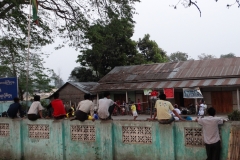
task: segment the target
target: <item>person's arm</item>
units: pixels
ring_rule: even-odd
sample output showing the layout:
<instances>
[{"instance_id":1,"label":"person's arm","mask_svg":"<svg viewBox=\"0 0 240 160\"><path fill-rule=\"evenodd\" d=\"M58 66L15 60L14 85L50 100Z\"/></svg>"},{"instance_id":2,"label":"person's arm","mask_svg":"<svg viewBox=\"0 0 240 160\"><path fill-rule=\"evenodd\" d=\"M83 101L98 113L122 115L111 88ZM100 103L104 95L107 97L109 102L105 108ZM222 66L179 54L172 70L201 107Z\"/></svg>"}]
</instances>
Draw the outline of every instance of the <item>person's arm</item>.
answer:
<instances>
[{"instance_id":1,"label":"person's arm","mask_svg":"<svg viewBox=\"0 0 240 160\"><path fill-rule=\"evenodd\" d=\"M172 110L172 111L175 115L177 117L181 120L183 121L187 121L181 117L176 111L177 110Z\"/></svg>"},{"instance_id":2,"label":"person's arm","mask_svg":"<svg viewBox=\"0 0 240 160\"><path fill-rule=\"evenodd\" d=\"M156 111L154 114L153 120L155 120L157 115Z\"/></svg>"},{"instance_id":3,"label":"person's arm","mask_svg":"<svg viewBox=\"0 0 240 160\"><path fill-rule=\"evenodd\" d=\"M114 105L121 109L121 107L115 102L114 101Z\"/></svg>"},{"instance_id":4,"label":"person's arm","mask_svg":"<svg viewBox=\"0 0 240 160\"><path fill-rule=\"evenodd\" d=\"M43 118L42 114L42 110L39 110L39 114L41 118Z\"/></svg>"}]
</instances>

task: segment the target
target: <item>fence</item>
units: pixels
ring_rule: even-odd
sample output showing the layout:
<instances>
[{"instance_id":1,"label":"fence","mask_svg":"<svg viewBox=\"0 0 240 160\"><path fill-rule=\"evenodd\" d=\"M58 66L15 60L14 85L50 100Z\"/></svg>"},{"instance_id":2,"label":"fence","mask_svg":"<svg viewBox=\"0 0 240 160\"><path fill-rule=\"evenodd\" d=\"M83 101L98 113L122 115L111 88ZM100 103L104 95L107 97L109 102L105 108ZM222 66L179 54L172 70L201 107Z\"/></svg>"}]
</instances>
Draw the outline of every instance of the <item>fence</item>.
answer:
<instances>
[{"instance_id":1,"label":"fence","mask_svg":"<svg viewBox=\"0 0 240 160\"><path fill-rule=\"evenodd\" d=\"M206 154L204 146L201 127L195 122L175 122L169 125L162 125L157 122L147 121L87 121L83 122L64 120L38 120L34 122L24 119L18 119L0 118L0 159L19 159L30 160L34 159L43 160L49 159L58 160L71 160L80 159L103 160L125 160L129 159L134 160L156 160L160 159L169 160L193 160L201 160L206 159ZM232 126L240 125L240 122L227 122L222 126L220 128L222 148L221 156L223 160L227 159L230 133Z\"/></svg>"}]
</instances>

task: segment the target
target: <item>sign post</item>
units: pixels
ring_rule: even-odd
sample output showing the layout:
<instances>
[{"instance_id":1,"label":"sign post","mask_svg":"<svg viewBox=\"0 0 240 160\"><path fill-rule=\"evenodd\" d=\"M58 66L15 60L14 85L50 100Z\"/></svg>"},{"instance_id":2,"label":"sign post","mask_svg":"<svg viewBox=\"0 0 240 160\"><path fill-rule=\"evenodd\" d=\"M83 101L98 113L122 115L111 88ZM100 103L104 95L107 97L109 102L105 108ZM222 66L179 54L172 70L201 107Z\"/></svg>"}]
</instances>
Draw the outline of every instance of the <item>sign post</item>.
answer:
<instances>
[{"instance_id":1,"label":"sign post","mask_svg":"<svg viewBox=\"0 0 240 160\"><path fill-rule=\"evenodd\" d=\"M12 98L18 97L18 82L16 77L14 78L0 78L0 101L11 101L14 99Z\"/></svg>"}]
</instances>

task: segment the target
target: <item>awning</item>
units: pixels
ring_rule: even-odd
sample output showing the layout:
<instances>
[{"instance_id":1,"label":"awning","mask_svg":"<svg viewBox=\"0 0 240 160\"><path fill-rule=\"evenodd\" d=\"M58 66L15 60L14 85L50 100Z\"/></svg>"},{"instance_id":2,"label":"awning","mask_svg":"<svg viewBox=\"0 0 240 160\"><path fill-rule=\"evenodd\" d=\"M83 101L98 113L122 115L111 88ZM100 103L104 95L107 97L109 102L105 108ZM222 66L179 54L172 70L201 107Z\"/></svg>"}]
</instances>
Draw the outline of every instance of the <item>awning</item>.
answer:
<instances>
[{"instance_id":1,"label":"awning","mask_svg":"<svg viewBox=\"0 0 240 160\"><path fill-rule=\"evenodd\" d=\"M224 86L235 86L240 85L240 78L226 78L222 79L213 79L193 80L173 81L169 81L149 82L129 83L104 84L100 84L91 89L93 92L110 91L119 91L134 90L153 89L174 88L178 88L197 87Z\"/></svg>"}]
</instances>

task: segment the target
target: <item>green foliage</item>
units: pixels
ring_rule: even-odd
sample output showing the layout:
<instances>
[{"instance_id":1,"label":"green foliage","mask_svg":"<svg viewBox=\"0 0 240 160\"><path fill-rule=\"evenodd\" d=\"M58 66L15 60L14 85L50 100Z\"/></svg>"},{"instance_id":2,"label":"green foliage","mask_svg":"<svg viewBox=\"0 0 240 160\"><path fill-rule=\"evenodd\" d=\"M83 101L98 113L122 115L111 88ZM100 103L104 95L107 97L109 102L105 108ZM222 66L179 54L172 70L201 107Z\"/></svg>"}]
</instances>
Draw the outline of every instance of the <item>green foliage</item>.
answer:
<instances>
[{"instance_id":1,"label":"green foliage","mask_svg":"<svg viewBox=\"0 0 240 160\"><path fill-rule=\"evenodd\" d=\"M170 62L173 62L186 61L188 60L188 54L187 53L179 52L180 51L173 53L172 52L168 58Z\"/></svg>"},{"instance_id":2,"label":"green foliage","mask_svg":"<svg viewBox=\"0 0 240 160\"><path fill-rule=\"evenodd\" d=\"M124 18L118 18L115 14L111 20L110 24L104 25L99 23L90 27L88 31L85 33L85 37L87 40L87 44L91 47L81 50L82 54L78 56L77 62L80 62L81 66L86 67L92 68L92 70L96 72L96 77L99 79L105 75L116 66L120 66L136 64L140 64L142 62L136 62L134 57L142 58L138 55L137 57L136 43L130 39L133 34L133 25L128 19Z\"/></svg>"},{"instance_id":3,"label":"green foliage","mask_svg":"<svg viewBox=\"0 0 240 160\"><path fill-rule=\"evenodd\" d=\"M198 59L201 60L212 59L214 59L217 58L213 55L203 53L200 55L198 55Z\"/></svg>"},{"instance_id":4,"label":"green foliage","mask_svg":"<svg viewBox=\"0 0 240 160\"><path fill-rule=\"evenodd\" d=\"M240 121L240 111L236 110L235 110L230 114L228 115L228 119L232 121Z\"/></svg>"},{"instance_id":5,"label":"green foliage","mask_svg":"<svg viewBox=\"0 0 240 160\"><path fill-rule=\"evenodd\" d=\"M147 34L141 39L140 38L137 45L141 55L144 57L145 63L159 63L166 62L167 60L166 52L160 48L159 48L157 43L155 42L156 41L150 40L150 36L151 35Z\"/></svg>"},{"instance_id":6,"label":"green foliage","mask_svg":"<svg viewBox=\"0 0 240 160\"><path fill-rule=\"evenodd\" d=\"M93 70L88 68L82 67L75 67L72 71L70 76L69 79L70 81L87 82L91 81L94 82L100 81L99 80L93 72Z\"/></svg>"},{"instance_id":7,"label":"green foliage","mask_svg":"<svg viewBox=\"0 0 240 160\"><path fill-rule=\"evenodd\" d=\"M230 54L221 55L220 58L231 58L236 57L234 53L228 53Z\"/></svg>"}]
</instances>

